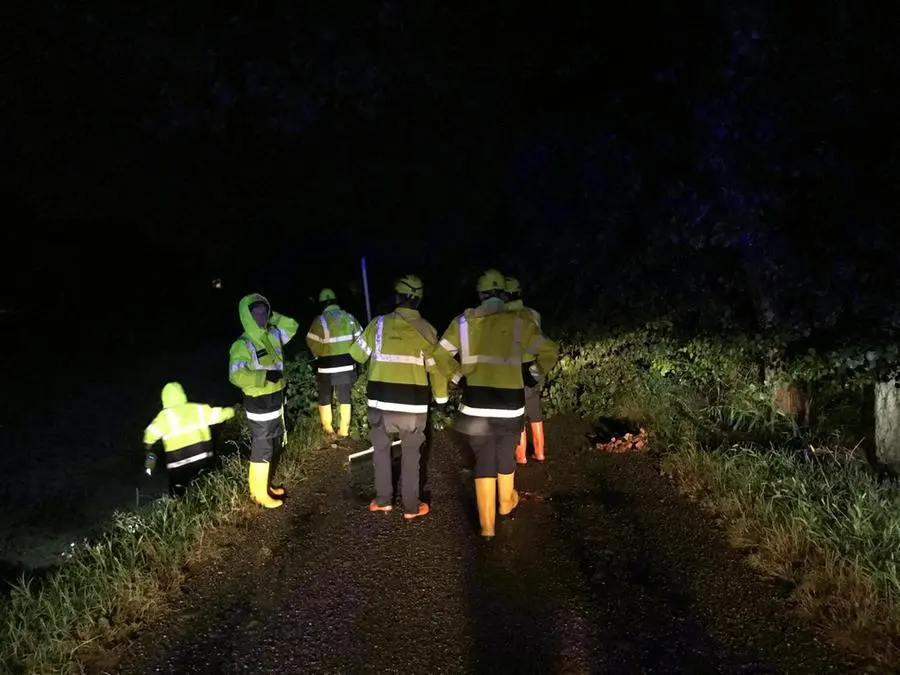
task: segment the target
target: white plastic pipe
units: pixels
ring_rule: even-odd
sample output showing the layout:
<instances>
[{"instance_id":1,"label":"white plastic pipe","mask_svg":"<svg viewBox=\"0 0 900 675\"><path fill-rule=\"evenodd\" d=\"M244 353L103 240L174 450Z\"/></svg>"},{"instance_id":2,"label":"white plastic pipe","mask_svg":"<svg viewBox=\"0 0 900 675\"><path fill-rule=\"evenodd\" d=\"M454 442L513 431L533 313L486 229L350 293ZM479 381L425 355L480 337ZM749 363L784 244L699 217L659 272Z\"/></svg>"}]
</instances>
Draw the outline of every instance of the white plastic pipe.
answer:
<instances>
[{"instance_id":1,"label":"white plastic pipe","mask_svg":"<svg viewBox=\"0 0 900 675\"><path fill-rule=\"evenodd\" d=\"M370 298L368 284L366 260L364 256L361 259L361 268L367 315L367 323L370 323L372 319L371 312Z\"/></svg>"},{"instance_id":2,"label":"white plastic pipe","mask_svg":"<svg viewBox=\"0 0 900 675\"><path fill-rule=\"evenodd\" d=\"M371 454L374 452L374 446L372 446L366 450L355 453L348 456L348 461L351 461L356 458ZM400 440L396 440L391 443L392 447L400 444L401 442Z\"/></svg>"}]
</instances>

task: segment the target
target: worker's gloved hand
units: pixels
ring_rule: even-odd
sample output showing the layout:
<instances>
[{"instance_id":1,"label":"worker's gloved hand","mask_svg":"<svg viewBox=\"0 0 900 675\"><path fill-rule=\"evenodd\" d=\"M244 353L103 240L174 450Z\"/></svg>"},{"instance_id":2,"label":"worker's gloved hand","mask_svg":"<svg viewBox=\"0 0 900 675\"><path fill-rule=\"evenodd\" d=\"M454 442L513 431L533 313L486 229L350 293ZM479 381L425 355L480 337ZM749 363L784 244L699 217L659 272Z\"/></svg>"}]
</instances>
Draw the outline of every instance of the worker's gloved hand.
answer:
<instances>
[{"instance_id":1,"label":"worker's gloved hand","mask_svg":"<svg viewBox=\"0 0 900 675\"><path fill-rule=\"evenodd\" d=\"M528 387L535 387L539 384L541 373L536 364L531 364L524 374L524 384Z\"/></svg>"},{"instance_id":2,"label":"worker's gloved hand","mask_svg":"<svg viewBox=\"0 0 900 675\"><path fill-rule=\"evenodd\" d=\"M233 418L235 415L235 409L232 407L225 407L222 411L223 416L223 420L227 420Z\"/></svg>"},{"instance_id":3,"label":"worker's gloved hand","mask_svg":"<svg viewBox=\"0 0 900 675\"><path fill-rule=\"evenodd\" d=\"M269 382L276 383L282 380L284 376L283 372L279 370L270 370L266 372L266 380Z\"/></svg>"},{"instance_id":4,"label":"worker's gloved hand","mask_svg":"<svg viewBox=\"0 0 900 675\"><path fill-rule=\"evenodd\" d=\"M146 475L151 476L156 466L157 460L156 455L152 452L147 452L144 466Z\"/></svg>"}]
</instances>

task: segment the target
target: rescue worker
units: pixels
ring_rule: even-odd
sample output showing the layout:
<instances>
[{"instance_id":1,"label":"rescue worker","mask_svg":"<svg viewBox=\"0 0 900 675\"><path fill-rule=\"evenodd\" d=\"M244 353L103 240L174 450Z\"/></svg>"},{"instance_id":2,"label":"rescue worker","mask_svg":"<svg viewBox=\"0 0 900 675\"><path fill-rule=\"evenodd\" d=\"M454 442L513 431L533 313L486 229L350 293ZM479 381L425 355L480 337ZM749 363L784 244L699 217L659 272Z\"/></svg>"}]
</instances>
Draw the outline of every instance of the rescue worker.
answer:
<instances>
[{"instance_id":1,"label":"rescue worker","mask_svg":"<svg viewBox=\"0 0 900 675\"><path fill-rule=\"evenodd\" d=\"M329 435L334 435L332 403L333 391L336 388L339 407L339 424L338 437L348 437L351 419L351 388L357 378L356 363L349 353L350 347L362 332L357 320L338 306L335 293L327 287L320 292L318 299L321 306L321 314L313 320L306 337L307 346L316 359L319 415L324 432Z\"/></svg>"},{"instance_id":2,"label":"rescue worker","mask_svg":"<svg viewBox=\"0 0 900 675\"><path fill-rule=\"evenodd\" d=\"M522 372L525 388L525 418L526 424L530 423L535 460L541 462L545 461L544 448L544 434L540 403L541 383L535 374L534 362L535 358L533 354L523 354ZM518 280L512 277L506 277L505 284L505 293L506 307L511 311L520 314L524 320L532 320L540 330L541 325L540 314L532 308L525 306L521 297L521 288ZM522 465L527 464L527 439L526 426L523 425L518 445L515 452L516 462Z\"/></svg>"},{"instance_id":3,"label":"rescue worker","mask_svg":"<svg viewBox=\"0 0 900 675\"><path fill-rule=\"evenodd\" d=\"M283 345L290 341L297 332L298 322L271 310L270 303L260 294L250 294L241 299L239 305L239 316L245 332L230 347L229 381L242 390L244 406L251 433L251 449L248 480L250 492L254 501L267 508L278 508L284 503L277 497L284 497L284 487L272 485L275 469L286 434L283 415L284 365Z\"/></svg>"},{"instance_id":4,"label":"rescue worker","mask_svg":"<svg viewBox=\"0 0 900 675\"><path fill-rule=\"evenodd\" d=\"M157 457L151 449L157 441L162 440L165 454L165 464L168 477L169 492L172 497L183 496L187 487L209 464L213 454L209 425L221 423L235 416L234 408L212 407L208 405L189 402L181 384L175 381L165 384L161 395L163 408L145 429L143 439L146 453L145 468L147 475L151 475L157 464Z\"/></svg>"},{"instance_id":5,"label":"rescue worker","mask_svg":"<svg viewBox=\"0 0 900 675\"><path fill-rule=\"evenodd\" d=\"M518 503L518 494L514 488L515 450L524 423L525 399L522 364L526 354L534 354L534 367L544 374L552 368L558 357L558 346L544 337L536 324L517 313L507 311L504 299L506 279L498 270L489 269L479 278L476 288L482 304L454 318L440 340L435 356L438 366L455 384L464 380L456 430L467 437L475 456L475 493L482 537L494 537L498 496L500 515L509 515Z\"/></svg>"},{"instance_id":6,"label":"rescue worker","mask_svg":"<svg viewBox=\"0 0 900 675\"><path fill-rule=\"evenodd\" d=\"M390 512L392 508L392 466L390 433L399 433L401 444L401 496L405 519L411 519L429 514L429 505L420 501L420 451L425 440L429 407L429 386L435 402L440 405L447 404L447 379L437 370L433 355L437 342L437 330L419 314L418 308L423 297L423 283L417 276L407 275L395 283L395 311L376 317L353 344L350 350L351 356L362 365L368 361L367 399L371 441L374 448L373 460L376 496L369 505L370 512Z\"/></svg>"}]
</instances>

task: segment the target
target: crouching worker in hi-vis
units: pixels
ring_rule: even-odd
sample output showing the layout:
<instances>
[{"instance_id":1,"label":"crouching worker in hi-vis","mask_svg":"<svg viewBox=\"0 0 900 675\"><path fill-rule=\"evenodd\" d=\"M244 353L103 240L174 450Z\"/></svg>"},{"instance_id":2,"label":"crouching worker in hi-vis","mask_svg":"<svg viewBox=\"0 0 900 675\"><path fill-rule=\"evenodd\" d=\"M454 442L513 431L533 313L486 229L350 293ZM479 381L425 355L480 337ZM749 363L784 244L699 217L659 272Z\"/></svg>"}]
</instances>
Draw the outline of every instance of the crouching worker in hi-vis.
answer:
<instances>
[{"instance_id":1,"label":"crouching worker in hi-vis","mask_svg":"<svg viewBox=\"0 0 900 675\"><path fill-rule=\"evenodd\" d=\"M505 277L497 270L487 270L478 281L477 288L481 304L454 319L442 337L434 356L439 366L456 384L464 380L458 418L454 428L467 437L475 455L475 493L482 537L494 537L498 497L500 515L509 515L518 503L518 493L514 490L515 450L524 424L525 398L522 364L525 354L533 354L538 367L544 372L552 368L558 357L558 347L543 336L535 323L507 310L504 301ZM458 356L459 364L452 358Z\"/></svg>"},{"instance_id":2,"label":"crouching worker in hi-vis","mask_svg":"<svg viewBox=\"0 0 900 675\"><path fill-rule=\"evenodd\" d=\"M419 315L418 307L423 296L423 284L418 277L409 274L395 284L396 309L392 313L376 317L353 344L349 353L361 364L368 362L367 400L371 442L374 448L373 458L376 498L368 505L371 512L390 512L393 506L391 446L390 433L399 433L402 453L401 466L401 492L405 519L428 515L429 506L419 501L420 452L426 436L430 391L438 404L447 404L447 380L436 368L432 354L438 339L435 328Z\"/></svg>"},{"instance_id":3,"label":"crouching worker in hi-vis","mask_svg":"<svg viewBox=\"0 0 900 675\"><path fill-rule=\"evenodd\" d=\"M541 385L539 368L535 365L535 357L531 354L524 354L523 359L522 370L525 387L525 417L531 428L534 457L538 462L543 462L545 458L544 432L540 401ZM518 280L512 277L506 277L505 296L507 309L521 315L524 320L533 320L540 330L541 326L540 314L535 310L524 305L521 295L521 288ZM527 435L524 425L515 454L517 463L523 465L527 463Z\"/></svg>"},{"instance_id":4,"label":"crouching worker in hi-vis","mask_svg":"<svg viewBox=\"0 0 900 675\"><path fill-rule=\"evenodd\" d=\"M184 495L187 487L211 462L213 451L209 426L223 422L234 417L235 412L233 408L212 407L208 405L189 402L181 384L177 382L170 382L162 389L162 401L163 409L145 429L143 440L146 452L145 468L147 475L152 475L158 459L151 449L157 441L162 440L165 453L165 463L169 486L169 492L172 497Z\"/></svg>"},{"instance_id":5,"label":"crouching worker in hi-vis","mask_svg":"<svg viewBox=\"0 0 900 675\"><path fill-rule=\"evenodd\" d=\"M351 388L357 378L356 363L349 353L350 347L361 333L359 324L353 316L338 306L336 296L331 289L326 288L319 293L319 300L323 313L314 319L306 336L306 344L316 359L318 392L318 406L320 419L324 432L329 435L334 434L332 403L333 391L336 390L340 413L338 436L348 437L351 419Z\"/></svg>"},{"instance_id":6,"label":"crouching worker in hi-vis","mask_svg":"<svg viewBox=\"0 0 900 675\"><path fill-rule=\"evenodd\" d=\"M234 342L230 350L229 381L242 390L244 406L251 434L251 449L248 481L252 499L266 508L276 508L284 504L279 498L285 495L284 487L271 484L286 435L283 416L284 364L283 346L297 333L298 324L295 320L272 311L269 302L258 293L243 297L239 304L239 316L244 329L242 336Z\"/></svg>"}]
</instances>

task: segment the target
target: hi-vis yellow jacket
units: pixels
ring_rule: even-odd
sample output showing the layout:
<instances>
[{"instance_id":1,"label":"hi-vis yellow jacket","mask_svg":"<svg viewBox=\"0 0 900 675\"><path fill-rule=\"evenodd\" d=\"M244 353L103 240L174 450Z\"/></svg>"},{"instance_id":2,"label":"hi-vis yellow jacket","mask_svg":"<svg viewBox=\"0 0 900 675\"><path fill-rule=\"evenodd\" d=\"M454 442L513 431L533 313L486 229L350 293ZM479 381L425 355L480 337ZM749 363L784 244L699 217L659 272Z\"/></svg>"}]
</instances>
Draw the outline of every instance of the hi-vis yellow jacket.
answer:
<instances>
[{"instance_id":1,"label":"hi-vis yellow jacket","mask_svg":"<svg viewBox=\"0 0 900 675\"><path fill-rule=\"evenodd\" d=\"M436 403L447 403L447 378L437 368L433 354L437 344L437 334L435 328L421 316L417 310L399 307L394 312L375 318L352 345L350 351L351 356L360 363L368 363L367 406L380 410L416 414L427 414L429 403L429 374L431 379L431 392Z\"/></svg>"},{"instance_id":2,"label":"hi-vis yellow jacket","mask_svg":"<svg viewBox=\"0 0 900 675\"><path fill-rule=\"evenodd\" d=\"M233 408L212 407L208 405L188 402L186 395L180 383L170 381L162 390L163 409L145 429L143 440L147 448L162 440L165 452L166 468L173 469L202 460L212 455L210 425L223 422L233 417L235 413Z\"/></svg>"},{"instance_id":3,"label":"hi-vis yellow jacket","mask_svg":"<svg viewBox=\"0 0 900 675\"><path fill-rule=\"evenodd\" d=\"M539 313L535 310L529 307L525 306L521 299L517 299L506 303L507 309L522 316L527 319L533 320L539 329L541 328L541 318ZM523 356L523 364L526 368L535 358L534 354L525 353Z\"/></svg>"},{"instance_id":4,"label":"hi-vis yellow jacket","mask_svg":"<svg viewBox=\"0 0 900 675\"><path fill-rule=\"evenodd\" d=\"M239 315L245 332L231 346L229 354L229 381L242 390L247 417L250 421L265 422L277 419L281 416L282 394L285 384L283 379L277 382L269 382L266 378L266 370L284 370L283 345L290 341L298 330L298 324L295 320L271 311L271 306L265 298L257 293L243 297L239 304ZM250 311L250 305L258 301L264 302L270 309L269 323L263 329L257 325Z\"/></svg>"},{"instance_id":5,"label":"hi-vis yellow jacket","mask_svg":"<svg viewBox=\"0 0 900 675\"><path fill-rule=\"evenodd\" d=\"M361 335L361 328L355 317L341 309L338 305L333 304L326 307L322 314L314 319L306 336L306 343L311 352L317 360L317 373L331 375L355 370L355 361L349 354L351 344Z\"/></svg>"},{"instance_id":6,"label":"hi-vis yellow jacket","mask_svg":"<svg viewBox=\"0 0 900 675\"><path fill-rule=\"evenodd\" d=\"M466 381L459 410L464 415L475 417L508 419L524 416L525 398L522 365L526 354L535 354L534 360L543 375L555 365L558 358L558 346L542 334L536 323L515 312L508 311L502 299L492 298L453 319L440 341L434 356L438 365L455 384L464 377ZM459 363L454 360L458 355Z\"/></svg>"}]
</instances>

